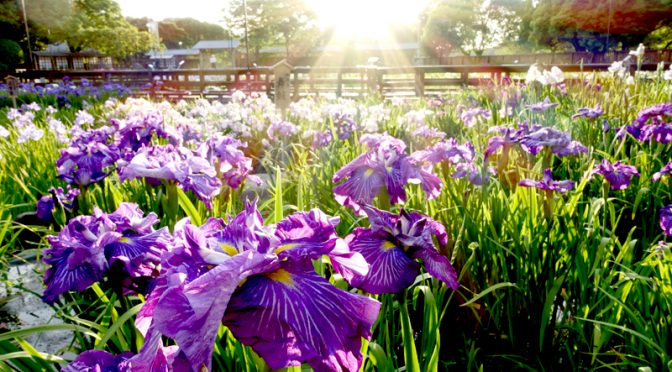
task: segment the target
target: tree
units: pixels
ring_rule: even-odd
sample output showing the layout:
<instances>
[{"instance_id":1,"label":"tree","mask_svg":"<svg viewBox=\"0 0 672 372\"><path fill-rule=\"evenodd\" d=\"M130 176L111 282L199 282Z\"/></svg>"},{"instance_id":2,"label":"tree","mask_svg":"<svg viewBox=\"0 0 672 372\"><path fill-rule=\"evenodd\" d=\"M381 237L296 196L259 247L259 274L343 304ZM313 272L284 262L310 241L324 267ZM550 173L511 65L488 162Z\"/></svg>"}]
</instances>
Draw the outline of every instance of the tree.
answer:
<instances>
[{"instance_id":1,"label":"tree","mask_svg":"<svg viewBox=\"0 0 672 372\"><path fill-rule=\"evenodd\" d=\"M232 33L241 40L245 40L245 25L247 17L247 25L249 46L257 54L262 47L280 44L285 47L286 54L289 58L292 49L310 49L320 35L315 21L316 16L306 5L302 0L247 0L247 9L242 5L246 2L242 0L232 0L225 12L225 23Z\"/></svg>"},{"instance_id":2,"label":"tree","mask_svg":"<svg viewBox=\"0 0 672 372\"><path fill-rule=\"evenodd\" d=\"M672 1L668 0L542 0L536 1L528 0L525 9L520 14L523 20L521 38L537 46L546 46L556 50L564 44L570 45L576 51L602 52L615 48L626 49L634 47L646 39L648 35L665 26L672 17Z\"/></svg>"},{"instance_id":3,"label":"tree","mask_svg":"<svg viewBox=\"0 0 672 372\"><path fill-rule=\"evenodd\" d=\"M150 33L146 31L140 31L128 22L122 15L118 4L112 0L73 0L73 6L72 15L66 25L64 38L75 51L87 48L93 48L104 54L120 58L124 58L135 54L149 51L158 47L158 40Z\"/></svg>"},{"instance_id":4,"label":"tree","mask_svg":"<svg viewBox=\"0 0 672 372\"><path fill-rule=\"evenodd\" d=\"M519 20L514 11L509 8L506 3L487 0L435 0L427 9L423 16L425 20L423 28L423 43L430 48L438 47L449 50L458 49L467 54L482 55L486 49L496 48L515 35L519 27Z\"/></svg>"}]
</instances>

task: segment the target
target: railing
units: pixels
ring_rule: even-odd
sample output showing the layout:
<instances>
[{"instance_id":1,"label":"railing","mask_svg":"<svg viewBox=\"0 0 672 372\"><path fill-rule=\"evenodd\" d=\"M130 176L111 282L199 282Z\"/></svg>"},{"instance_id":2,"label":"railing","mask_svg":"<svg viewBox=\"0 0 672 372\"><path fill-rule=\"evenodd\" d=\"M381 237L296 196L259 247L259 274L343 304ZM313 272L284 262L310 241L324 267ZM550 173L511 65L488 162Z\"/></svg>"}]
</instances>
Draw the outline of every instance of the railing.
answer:
<instances>
[{"instance_id":1,"label":"railing","mask_svg":"<svg viewBox=\"0 0 672 372\"><path fill-rule=\"evenodd\" d=\"M527 72L531 64L539 61L539 55L533 55L526 61L519 60L515 63L494 63L512 56L482 56L484 64L473 64L475 56L466 64L437 65L394 67L361 66L351 67L319 67L301 66L293 67L289 76L289 93L294 100L307 95L322 95L327 94L346 97L360 96L375 93L385 96L398 95L421 95L438 93L468 85L478 85L505 75L521 77ZM38 82L47 83L60 80L67 76L74 81L87 79L95 83L112 82L120 83L133 88L137 93L176 98L183 98L188 96L214 98L226 97L236 90L251 92L264 92L273 96L275 73L271 67L249 68L161 70L50 71L30 70L15 74L24 82ZM566 72L591 71L605 71L614 59L604 60L601 56L596 63L595 58L574 60L582 54L572 53L571 57L552 63ZM656 58L647 54L641 67L645 70L655 70L660 57L670 58L669 50L666 54L656 53ZM634 62L629 67L635 69Z\"/></svg>"}]
</instances>

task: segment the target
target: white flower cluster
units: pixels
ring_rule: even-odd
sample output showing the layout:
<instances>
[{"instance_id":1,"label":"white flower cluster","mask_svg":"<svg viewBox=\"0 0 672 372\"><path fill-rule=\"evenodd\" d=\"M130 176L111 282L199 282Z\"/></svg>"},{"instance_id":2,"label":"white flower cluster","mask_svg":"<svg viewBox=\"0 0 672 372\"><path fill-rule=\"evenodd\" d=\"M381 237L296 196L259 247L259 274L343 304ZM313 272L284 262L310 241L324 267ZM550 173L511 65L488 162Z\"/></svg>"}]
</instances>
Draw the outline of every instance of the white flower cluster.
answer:
<instances>
[{"instance_id":1,"label":"white flower cluster","mask_svg":"<svg viewBox=\"0 0 672 372\"><path fill-rule=\"evenodd\" d=\"M561 69L554 65L550 70L541 69L541 71L537 65L538 64L534 64L529 67L526 79L526 83L530 84L536 81L544 85L556 85L562 83L565 79L564 73Z\"/></svg>"}]
</instances>

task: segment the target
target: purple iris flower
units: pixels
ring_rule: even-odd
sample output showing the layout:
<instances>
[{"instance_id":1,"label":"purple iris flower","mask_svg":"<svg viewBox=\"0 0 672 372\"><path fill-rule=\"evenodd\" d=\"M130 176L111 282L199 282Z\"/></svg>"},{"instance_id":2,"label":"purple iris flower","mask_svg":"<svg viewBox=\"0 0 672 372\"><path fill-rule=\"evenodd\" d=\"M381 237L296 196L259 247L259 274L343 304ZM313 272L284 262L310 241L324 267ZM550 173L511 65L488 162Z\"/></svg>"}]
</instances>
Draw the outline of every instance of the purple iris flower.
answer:
<instances>
[{"instance_id":1,"label":"purple iris flower","mask_svg":"<svg viewBox=\"0 0 672 372\"><path fill-rule=\"evenodd\" d=\"M594 119L599 117L603 114L603 110L600 104L599 103L593 108L580 108L576 114L572 115L572 119L574 120L580 117L585 117L590 119Z\"/></svg>"},{"instance_id":2,"label":"purple iris flower","mask_svg":"<svg viewBox=\"0 0 672 372\"><path fill-rule=\"evenodd\" d=\"M661 228L666 236L672 236L672 205L668 205L660 209L660 220L659 220Z\"/></svg>"},{"instance_id":3,"label":"purple iris flower","mask_svg":"<svg viewBox=\"0 0 672 372\"><path fill-rule=\"evenodd\" d=\"M328 130L324 131L308 130L303 133L303 138L308 140L312 148L316 150L321 149L327 146L332 142L333 138L331 131Z\"/></svg>"},{"instance_id":4,"label":"purple iris flower","mask_svg":"<svg viewBox=\"0 0 672 372\"><path fill-rule=\"evenodd\" d=\"M128 160L132 157L137 150L144 146L149 146L154 135L159 138L169 138L176 142L177 136L164 128L163 115L155 112L151 112L145 115L132 115L123 120L112 119L112 123L117 129L117 146L121 151L125 152L124 157Z\"/></svg>"},{"instance_id":5,"label":"purple iris flower","mask_svg":"<svg viewBox=\"0 0 672 372\"><path fill-rule=\"evenodd\" d=\"M271 123L267 130L267 134L269 139L273 141L281 141L287 139L292 136L298 132L298 128L296 125L286 121L279 120Z\"/></svg>"},{"instance_id":6,"label":"purple iris flower","mask_svg":"<svg viewBox=\"0 0 672 372\"><path fill-rule=\"evenodd\" d=\"M559 105L558 103L550 103L550 101L549 97L546 97L543 102L540 102L533 104L526 105L524 106L534 112L542 112L555 107Z\"/></svg>"},{"instance_id":7,"label":"purple iris flower","mask_svg":"<svg viewBox=\"0 0 672 372\"><path fill-rule=\"evenodd\" d=\"M219 177L225 181L229 187L235 189L239 187L243 180L247 178L258 184L262 182L258 177L250 175L253 169L252 164L252 159L246 157L241 149L247 147L247 144L232 137L216 135L211 137L199 147L197 151L203 158L208 159L215 168Z\"/></svg>"},{"instance_id":8,"label":"purple iris flower","mask_svg":"<svg viewBox=\"0 0 672 372\"><path fill-rule=\"evenodd\" d=\"M488 133L499 133L499 135L490 138L484 154L486 160L497 152L501 147L504 153L508 154L508 150L515 144L521 144L521 140L528 134L536 131L542 128L540 125L535 124L530 127L527 122L519 123L517 130L515 127L496 126L492 127L488 130Z\"/></svg>"},{"instance_id":9,"label":"purple iris flower","mask_svg":"<svg viewBox=\"0 0 672 372\"><path fill-rule=\"evenodd\" d=\"M591 172L590 177L595 174L601 174L609 183L612 190L623 190L629 187L632 177L640 174L634 166L622 164L619 160L613 164L605 159L603 159L601 163L597 164Z\"/></svg>"},{"instance_id":10,"label":"purple iris flower","mask_svg":"<svg viewBox=\"0 0 672 372\"><path fill-rule=\"evenodd\" d=\"M64 192L63 188L61 187L56 188L52 187L48 190L49 194L43 196L37 201L36 211L37 217L46 222L52 221L53 217L52 213L55 206L57 205L68 211L72 211L74 208L75 198L79 195L80 191L79 189L72 189L69 184L67 187L67 192Z\"/></svg>"},{"instance_id":11,"label":"purple iris flower","mask_svg":"<svg viewBox=\"0 0 672 372\"><path fill-rule=\"evenodd\" d=\"M160 180L173 181L186 191L191 190L208 208L212 208L211 199L220 193L221 182L217 177L217 172L210 162L193 151L183 147L176 147L172 145L144 147L138 151L134 157L128 161L124 160L119 160L119 178L122 183L128 179L145 178L150 182L156 183Z\"/></svg>"},{"instance_id":12,"label":"purple iris flower","mask_svg":"<svg viewBox=\"0 0 672 372\"><path fill-rule=\"evenodd\" d=\"M460 118L466 127L473 127L477 122L479 118L488 119L492 116L490 110L485 109L478 107L475 108L465 109L460 113Z\"/></svg>"},{"instance_id":13,"label":"purple iris flower","mask_svg":"<svg viewBox=\"0 0 672 372\"><path fill-rule=\"evenodd\" d=\"M80 354L76 359L60 371L63 372L113 372L122 371L118 366L134 355L128 351L117 356L112 355L106 351L98 350L89 350Z\"/></svg>"},{"instance_id":14,"label":"purple iris flower","mask_svg":"<svg viewBox=\"0 0 672 372\"><path fill-rule=\"evenodd\" d=\"M542 148L546 147L550 149L551 153L555 154L561 157L569 155L577 155L581 153L585 153L589 150L583 145L577 141L572 140L570 135L566 132L560 131L556 129L547 127L543 127L529 133L520 139L520 143L525 150L533 155L537 155Z\"/></svg>"},{"instance_id":15,"label":"purple iris flower","mask_svg":"<svg viewBox=\"0 0 672 372\"><path fill-rule=\"evenodd\" d=\"M171 238L166 227L155 231L152 226L159 222L156 214L151 213L145 217L137 205L130 203L122 203L114 213L106 214L96 208L93 216L79 216L71 219L58 235L48 237L51 246L45 253L45 263L50 265L45 274L44 282L47 287L44 292L44 300L52 304L60 294L71 290L82 291L94 283L102 280L103 276L113 269L123 275L123 286L128 289L139 290L137 282L143 282L145 277L156 276L155 265L159 263L161 254L166 248Z\"/></svg>"},{"instance_id":16,"label":"purple iris flower","mask_svg":"<svg viewBox=\"0 0 672 372\"><path fill-rule=\"evenodd\" d=\"M475 153L474 146L468 141L463 144L459 144L453 137L447 140L439 142L423 150L417 151L412 154L410 158L413 163L422 165L427 169L431 169L431 165L440 163L446 160L455 168L455 172L451 174L451 178L461 178L466 177L473 185L481 185L487 182L490 173L492 175L492 169L488 168L484 178L480 168L475 165ZM427 179L421 178L425 184L431 185L433 178L429 177ZM440 182L436 188L436 196L440 191ZM424 173L419 173L418 176L422 177ZM431 195L428 191L428 195Z\"/></svg>"},{"instance_id":17,"label":"purple iris flower","mask_svg":"<svg viewBox=\"0 0 672 372\"><path fill-rule=\"evenodd\" d=\"M631 134L636 139L641 142L654 140L665 144L672 142L672 123L666 122L672 115L672 103L663 103L646 108L640 111L637 117L632 124L626 127L627 132Z\"/></svg>"},{"instance_id":18,"label":"purple iris flower","mask_svg":"<svg viewBox=\"0 0 672 372\"><path fill-rule=\"evenodd\" d=\"M84 186L100 181L109 175L110 169L120 157L119 151L115 145L109 143L111 139L111 133L110 128L104 127L99 129L86 131L72 140L70 147L61 150L61 155L56 164L58 172L58 177L65 180L69 183L76 183L77 185Z\"/></svg>"},{"instance_id":19,"label":"purple iris flower","mask_svg":"<svg viewBox=\"0 0 672 372\"><path fill-rule=\"evenodd\" d=\"M416 130L413 131L412 135L415 137L420 137L429 140L442 140L446 137L446 133L441 131L436 128L430 127L427 124L419 126Z\"/></svg>"},{"instance_id":20,"label":"purple iris flower","mask_svg":"<svg viewBox=\"0 0 672 372\"><path fill-rule=\"evenodd\" d=\"M434 237L442 248L447 244L448 239L444 226L428 217L415 212L408 212L402 209L399 215L369 207L363 207L371 223L371 228L356 228L346 239L351 250L362 254L370 266L369 272L363 275L352 272L347 268L335 267L351 285L373 294L394 293L409 287L420 273L420 265L415 259L422 259L425 269L434 277L442 281L452 289L458 289L457 274L447 257L435 247Z\"/></svg>"},{"instance_id":21,"label":"purple iris flower","mask_svg":"<svg viewBox=\"0 0 672 372\"><path fill-rule=\"evenodd\" d=\"M565 193L573 188L575 183L570 180L558 181L554 181L552 177L552 173L550 169L545 169L543 178L539 181L536 181L528 179L521 180L519 184L520 186L529 187L534 187L549 192L556 191L561 193Z\"/></svg>"},{"instance_id":22,"label":"purple iris flower","mask_svg":"<svg viewBox=\"0 0 672 372\"><path fill-rule=\"evenodd\" d=\"M416 156L407 156L405 152L406 146L403 141L386 135L374 134L363 135L360 142L367 145L368 151L344 166L334 174L333 179L335 183L347 178L347 180L333 188L334 195L339 204L350 207L357 213L361 213L361 205L370 204L375 197L379 195L384 187L387 192L390 204L400 204L406 201L406 193L404 187L407 182L420 183L430 199L435 197L439 194L441 186L441 180L432 173L430 164Z\"/></svg>"},{"instance_id":23,"label":"purple iris flower","mask_svg":"<svg viewBox=\"0 0 672 372\"><path fill-rule=\"evenodd\" d=\"M657 182L664 175L668 175L672 173L672 161L668 163L662 168L658 172L654 173L653 177L652 178L653 182Z\"/></svg>"},{"instance_id":24,"label":"purple iris flower","mask_svg":"<svg viewBox=\"0 0 672 372\"><path fill-rule=\"evenodd\" d=\"M179 347L179 353L195 368L209 368L219 325L223 323L241 343L251 346L274 370L307 362L316 371L337 370L357 371L361 364L361 337L370 339L372 326L378 315L380 304L370 298L338 289L314 272L312 261L326 254L336 266L365 275L369 266L360 254L350 251L345 242L336 235L334 228L339 219L329 217L317 209L288 216L276 225L265 226L255 204L247 203L246 208L226 225L221 219L210 219L199 228L183 220L175 226L175 246L163 259L161 278L137 318L136 326L149 337L161 335L173 338ZM143 349L140 354L151 352Z\"/></svg>"}]
</instances>

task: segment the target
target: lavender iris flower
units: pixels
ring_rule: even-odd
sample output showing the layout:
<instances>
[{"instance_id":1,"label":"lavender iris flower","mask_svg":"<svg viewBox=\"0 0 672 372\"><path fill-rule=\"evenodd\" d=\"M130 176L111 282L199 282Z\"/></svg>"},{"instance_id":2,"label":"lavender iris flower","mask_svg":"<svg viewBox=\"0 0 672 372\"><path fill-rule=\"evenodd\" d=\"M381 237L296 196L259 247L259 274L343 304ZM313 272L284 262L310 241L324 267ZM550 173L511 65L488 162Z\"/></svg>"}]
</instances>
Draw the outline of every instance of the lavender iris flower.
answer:
<instances>
[{"instance_id":1,"label":"lavender iris flower","mask_svg":"<svg viewBox=\"0 0 672 372\"><path fill-rule=\"evenodd\" d=\"M489 175L493 173L489 167L485 173L484 179L481 169L475 165L475 153L474 146L469 142L460 145L453 137L447 140L439 142L423 150L414 152L410 157L411 161L416 164L420 164L429 167L434 164L440 163L447 160L455 168L455 172L451 174L451 178L461 178L466 177L473 185L480 185L487 183ZM418 175L426 185L432 185L432 177L421 177L425 174L419 171ZM436 187L436 196L440 191L440 182ZM428 195L432 195L427 189Z\"/></svg>"},{"instance_id":2,"label":"lavender iris flower","mask_svg":"<svg viewBox=\"0 0 672 372\"><path fill-rule=\"evenodd\" d=\"M595 174L601 174L609 183L612 190L623 190L629 187L632 177L640 174L634 166L622 164L620 161L612 164L604 158L601 163L596 165L590 174L590 177Z\"/></svg>"},{"instance_id":3,"label":"lavender iris flower","mask_svg":"<svg viewBox=\"0 0 672 372\"><path fill-rule=\"evenodd\" d=\"M556 191L561 193L565 193L573 188L575 183L570 180L558 181L554 181L552 177L552 173L550 169L545 169L543 178L539 181L536 181L528 179L521 180L519 184L520 186L529 187L534 187L549 192Z\"/></svg>"},{"instance_id":4,"label":"lavender iris flower","mask_svg":"<svg viewBox=\"0 0 672 372\"><path fill-rule=\"evenodd\" d=\"M36 211L37 217L46 222L52 221L54 207L58 205L68 211L72 211L74 208L75 198L79 195L80 191L79 189L72 189L68 184L66 193L61 187L56 188L52 187L48 190L49 194L43 196L37 201Z\"/></svg>"},{"instance_id":5,"label":"lavender iris flower","mask_svg":"<svg viewBox=\"0 0 672 372\"><path fill-rule=\"evenodd\" d=\"M460 113L460 118L466 127L473 127L477 122L479 118L488 119L492 116L490 110L485 109L478 107L475 108L465 109Z\"/></svg>"},{"instance_id":6,"label":"lavender iris flower","mask_svg":"<svg viewBox=\"0 0 672 372\"><path fill-rule=\"evenodd\" d=\"M433 240L434 236L442 248L446 246L448 239L444 226L440 223L416 212L408 212L402 209L399 215L366 206L364 208L371 224L371 228L356 228L346 239L351 249L362 254L370 266L369 272L363 275L352 272L347 268L335 267L351 285L373 294L394 293L409 287L420 273L420 265L415 259L422 259L429 274L445 283L452 289L458 288L457 274L447 257L436 248Z\"/></svg>"},{"instance_id":7,"label":"lavender iris flower","mask_svg":"<svg viewBox=\"0 0 672 372\"><path fill-rule=\"evenodd\" d=\"M122 183L127 179L146 178L150 182L156 182L160 180L173 181L186 191L191 190L208 208L212 208L211 199L220 192L221 182L217 177L217 172L208 160L200 156L195 152L186 148L169 145L162 146L142 147L130 161L120 160L119 178Z\"/></svg>"},{"instance_id":8,"label":"lavender iris flower","mask_svg":"<svg viewBox=\"0 0 672 372\"><path fill-rule=\"evenodd\" d=\"M154 265L159 264L161 252L165 250L170 239L167 227L155 231L152 226L158 222L157 214L151 213L143 218L143 213L136 204L122 203L114 213L106 214L96 208L93 216L79 216L74 218L55 236L48 237L51 246L45 253L45 263L50 265L45 274L44 282L47 287L44 292L44 300L52 304L60 294L71 290L82 291L94 283L100 281L112 268L123 273L127 277L122 286L136 291L135 283L143 277L155 276Z\"/></svg>"},{"instance_id":9,"label":"lavender iris flower","mask_svg":"<svg viewBox=\"0 0 672 372\"><path fill-rule=\"evenodd\" d=\"M542 112L555 107L559 105L558 103L551 103L549 97L546 97L543 102L541 102L533 104L526 105L524 106L534 112Z\"/></svg>"},{"instance_id":10,"label":"lavender iris flower","mask_svg":"<svg viewBox=\"0 0 672 372\"><path fill-rule=\"evenodd\" d=\"M654 173L653 177L652 178L653 182L657 182L664 175L668 175L672 173L672 161L668 163L662 168L658 172Z\"/></svg>"},{"instance_id":11,"label":"lavender iris flower","mask_svg":"<svg viewBox=\"0 0 672 372\"><path fill-rule=\"evenodd\" d=\"M280 120L275 122L271 123L267 130L267 134L269 139L273 141L281 141L286 139L292 136L298 132L298 127L290 122Z\"/></svg>"},{"instance_id":12,"label":"lavender iris flower","mask_svg":"<svg viewBox=\"0 0 672 372\"><path fill-rule=\"evenodd\" d=\"M572 119L574 120L580 117L585 117L590 119L594 119L600 117L603 113L603 111L601 106L598 102L594 108L580 108L576 114L572 115Z\"/></svg>"},{"instance_id":13,"label":"lavender iris flower","mask_svg":"<svg viewBox=\"0 0 672 372\"><path fill-rule=\"evenodd\" d=\"M346 181L334 187L333 191L336 199L340 204L350 207L357 213L361 213L361 205L370 204L375 197L379 195L384 188L388 195L390 204L400 204L405 202L407 196L403 186L408 182L420 183L430 199L436 197L440 191L441 183L440 179L433 174L425 159L420 159L415 156L408 157L405 153L406 146L403 141L386 135L364 135L360 141L368 146L368 151L344 166L333 175L333 182L337 183L344 179L348 178Z\"/></svg>"},{"instance_id":14,"label":"lavender iris flower","mask_svg":"<svg viewBox=\"0 0 672 372\"><path fill-rule=\"evenodd\" d=\"M641 142L654 140L665 144L672 142L672 123L666 122L672 115L672 103L663 103L646 108L640 111L637 117L632 124L626 127L627 132L631 134L636 139Z\"/></svg>"},{"instance_id":15,"label":"lavender iris flower","mask_svg":"<svg viewBox=\"0 0 672 372\"><path fill-rule=\"evenodd\" d=\"M252 163L252 159L246 157L241 149L247 147L247 144L229 136L222 136L216 135L211 137L199 147L197 151L203 158L207 159L215 168L220 178L224 180L228 186L234 189L238 188L246 177L259 185L262 181L257 177L249 175L253 171Z\"/></svg>"},{"instance_id":16,"label":"lavender iris flower","mask_svg":"<svg viewBox=\"0 0 672 372\"><path fill-rule=\"evenodd\" d=\"M336 236L334 227L338 220L327 216L319 210L295 213L273 226L265 226L255 204L247 203L246 209L226 224L220 219L211 219L199 228L183 220L175 226L175 246L163 259L161 278L135 321L138 328L150 338L162 335L173 338L179 347L179 357L184 357L192 367L209 369L215 340L220 323L228 327L239 342L252 347L274 370L307 362L316 371L337 370L357 371L361 364L361 338L371 338L370 330L378 315L380 304L370 298L340 290L315 273L311 261L327 254L335 265L365 275L368 271L368 265L361 255L350 251L344 241ZM140 354L154 352L144 346Z\"/></svg>"},{"instance_id":17,"label":"lavender iris flower","mask_svg":"<svg viewBox=\"0 0 672 372\"><path fill-rule=\"evenodd\" d=\"M672 205L668 205L660 209L660 220L659 220L661 228L666 236L672 236Z\"/></svg>"},{"instance_id":18,"label":"lavender iris flower","mask_svg":"<svg viewBox=\"0 0 672 372\"><path fill-rule=\"evenodd\" d=\"M89 350L80 354L76 359L60 371L63 372L76 372L89 371L94 372L98 371L103 372L113 372L120 371L119 365L134 355L128 351L117 356L112 355L105 351L99 350Z\"/></svg>"},{"instance_id":19,"label":"lavender iris flower","mask_svg":"<svg viewBox=\"0 0 672 372\"><path fill-rule=\"evenodd\" d=\"M144 146L149 146L154 135L160 138L169 138L176 142L177 135L170 132L164 128L163 115L155 112L151 112L145 115L138 115L130 116L124 120L111 119L117 130L117 147L126 154L123 156L128 160L133 157L135 152Z\"/></svg>"},{"instance_id":20,"label":"lavender iris flower","mask_svg":"<svg viewBox=\"0 0 672 372\"><path fill-rule=\"evenodd\" d=\"M583 145L577 141L572 140L570 134L553 128L544 127L529 133L520 139L520 143L525 150L533 155L537 155L543 147L549 148L552 153L561 157L569 155L577 155L581 153L585 153L589 150Z\"/></svg>"},{"instance_id":21,"label":"lavender iris flower","mask_svg":"<svg viewBox=\"0 0 672 372\"><path fill-rule=\"evenodd\" d=\"M72 140L70 147L61 150L61 155L56 164L58 172L58 177L65 180L69 183L74 183L81 186L86 186L92 183L99 182L109 175L110 169L120 157L119 151L115 145L109 143L111 139L111 133L110 128L104 127L99 129L87 131L76 137Z\"/></svg>"}]
</instances>

